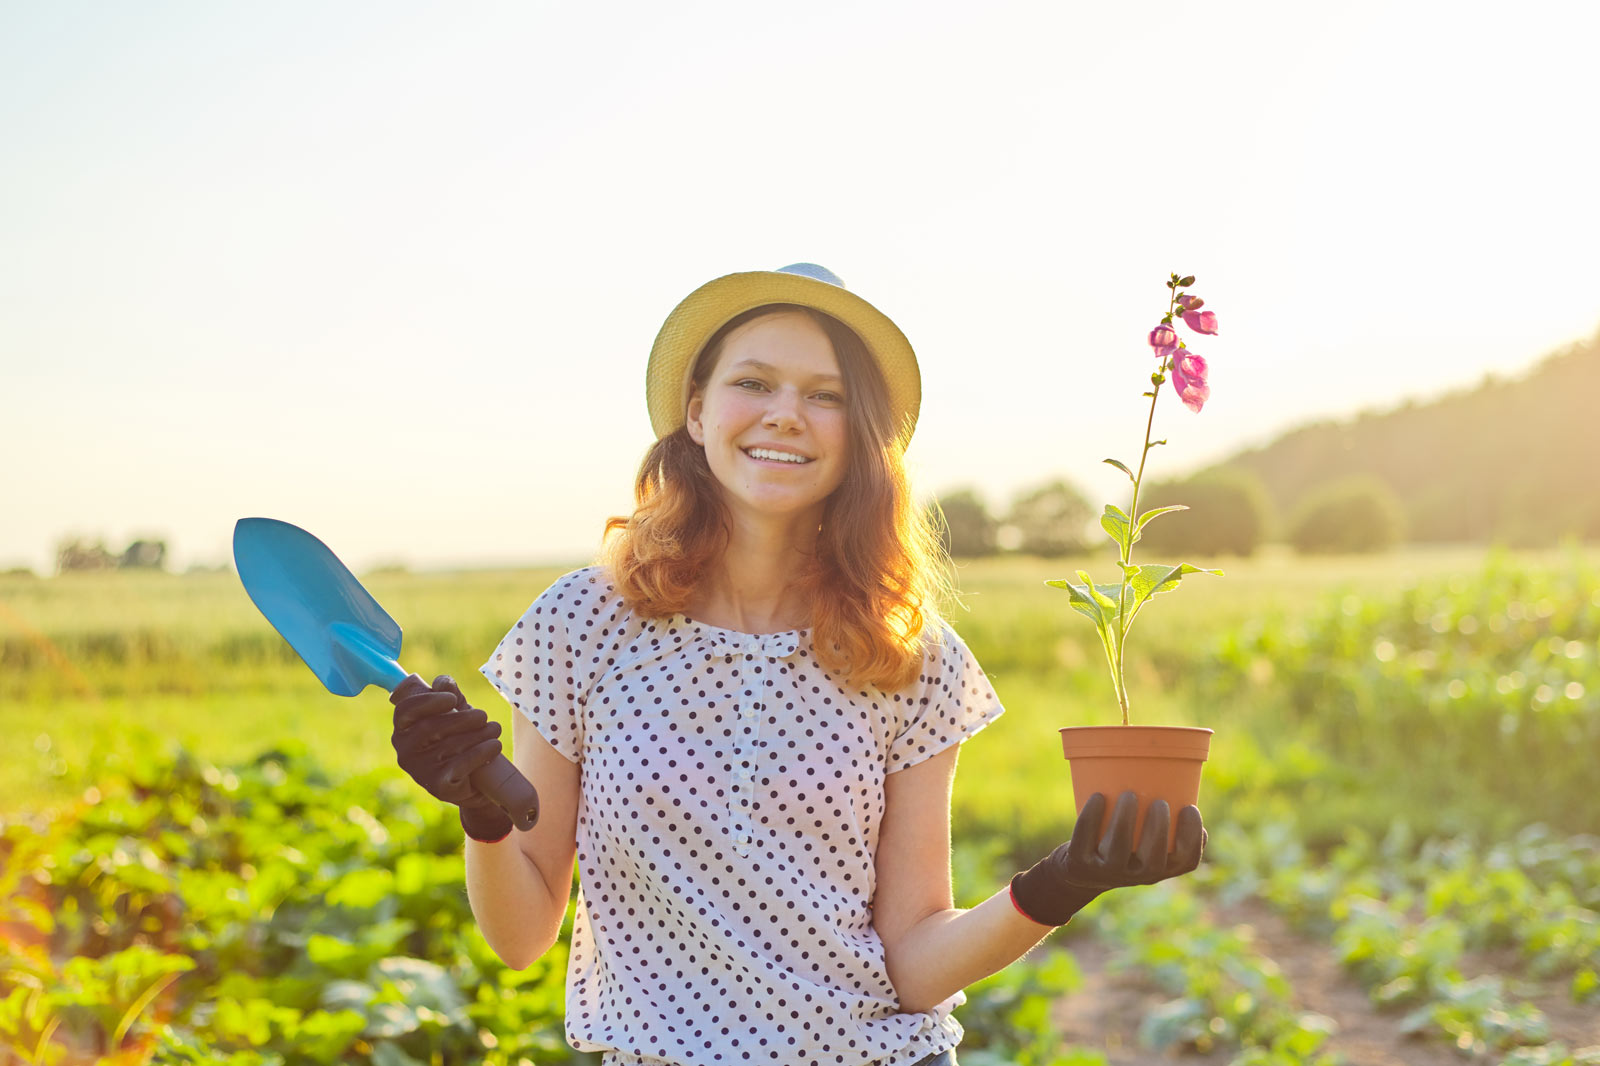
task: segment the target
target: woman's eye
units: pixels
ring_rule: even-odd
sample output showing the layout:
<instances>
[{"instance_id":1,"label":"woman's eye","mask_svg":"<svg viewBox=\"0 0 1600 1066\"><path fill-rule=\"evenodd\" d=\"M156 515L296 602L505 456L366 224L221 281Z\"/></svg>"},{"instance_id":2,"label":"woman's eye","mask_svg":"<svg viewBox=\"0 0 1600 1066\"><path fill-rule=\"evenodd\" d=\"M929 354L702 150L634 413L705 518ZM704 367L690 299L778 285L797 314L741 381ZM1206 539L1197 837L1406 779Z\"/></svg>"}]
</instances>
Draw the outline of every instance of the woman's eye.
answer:
<instances>
[{"instance_id":1,"label":"woman's eye","mask_svg":"<svg viewBox=\"0 0 1600 1066\"><path fill-rule=\"evenodd\" d=\"M754 379L744 379L735 383L735 388L755 390L763 389L765 387L763 383Z\"/></svg>"},{"instance_id":2,"label":"woman's eye","mask_svg":"<svg viewBox=\"0 0 1600 1066\"><path fill-rule=\"evenodd\" d=\"M823 402L833 404L838 404L843 402L843 397L837 393L829 392L820 392L815 394L815 398Z\"/></svg>"}]
</instances>

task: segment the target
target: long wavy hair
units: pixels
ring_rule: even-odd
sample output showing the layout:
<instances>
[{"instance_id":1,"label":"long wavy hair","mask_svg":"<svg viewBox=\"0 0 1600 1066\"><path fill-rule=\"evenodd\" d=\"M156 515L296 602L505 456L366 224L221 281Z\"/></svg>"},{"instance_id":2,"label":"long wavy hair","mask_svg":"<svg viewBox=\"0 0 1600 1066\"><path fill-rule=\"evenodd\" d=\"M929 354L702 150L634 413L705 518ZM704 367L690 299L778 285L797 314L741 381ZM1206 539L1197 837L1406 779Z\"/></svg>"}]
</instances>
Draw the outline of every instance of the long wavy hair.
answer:
<instances>
[{"instance_id":1,"label":"long wavy hair","mask_svg":"<svg viewBox=\"0 0 1600 1066\"><path fill-rule=\"evenodd\" d=\"M904 462L905 434L893 421L885 381L867 347L851 329L825 313L796 305L772 304L746 311L720 328L697 357L691 376L693 390L704 390L729 334L744 324L766 315L800 311L817 322L829 337L844 379L849 436L847 471L839 487L826 499L814 555L799 577L800 592L808 604L814 648L823 667L854 684L894 691L908 686L918 675L926 639L938 636L939 602L949 590L949 564L941 539L926 514L912 499ZM636 481L634 514L608 519L600 558L632 609L646 617L661 618L685 611L706 569L726 546L730 521L702 447L681 427L656 441L644 457Z\"/></svg>"}]
</instances>

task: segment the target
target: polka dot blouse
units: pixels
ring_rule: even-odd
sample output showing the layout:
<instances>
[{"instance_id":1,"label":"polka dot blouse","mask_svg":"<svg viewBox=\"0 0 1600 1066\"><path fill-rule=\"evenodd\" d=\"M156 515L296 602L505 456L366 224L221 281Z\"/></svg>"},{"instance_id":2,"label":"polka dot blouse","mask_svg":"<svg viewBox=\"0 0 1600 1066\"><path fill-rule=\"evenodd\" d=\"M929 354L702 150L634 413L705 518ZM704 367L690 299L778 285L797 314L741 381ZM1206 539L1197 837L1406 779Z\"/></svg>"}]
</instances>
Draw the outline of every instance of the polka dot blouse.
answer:
<instances>
[{"instance_id":1,"label":"polka dot blouse","mask_svg":"<svg viewBox=\"0 0 1600 1066\"><path fill-rule=\"evenodd\" d=\"M928 646L922 675L902 692L850 689L818 665L808 630L751 636L686 618L644 619L630 612L599 567L563 576L536 600L482 668L484 675L559 753L581 765L577 839L580 891L569 960L566 1035L578 1051L603 1051L607 1066L685 1064L908 1064L958 1044L962 1030L950 1012L965 999L960 993L928 1012L900 1014L872 920L875 852L885 804L884 777L962 742L1003 712L994 691L965 645L949 627Z\"/></svg>"}]
</instances>

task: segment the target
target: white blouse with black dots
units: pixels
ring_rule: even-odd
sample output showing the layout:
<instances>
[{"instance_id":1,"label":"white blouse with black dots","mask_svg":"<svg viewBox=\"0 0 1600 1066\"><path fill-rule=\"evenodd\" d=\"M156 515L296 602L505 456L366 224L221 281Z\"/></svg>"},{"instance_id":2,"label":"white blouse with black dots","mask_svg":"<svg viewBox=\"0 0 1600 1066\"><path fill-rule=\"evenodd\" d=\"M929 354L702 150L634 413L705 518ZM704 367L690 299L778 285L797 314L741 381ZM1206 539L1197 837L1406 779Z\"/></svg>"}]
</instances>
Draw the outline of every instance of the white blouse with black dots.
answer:
<instances>
[{"instance_id":1,"label":"white blouse with black dots","mask_svg":"<svg viewBox=\"0 0 1600 1066\"><path fill-rule=\"evenodd\" d=\"M558 752L581 765L576 841L580 888L568 970L566 1033L580 1051L604 1051L607 1066L752 1063L907 1064L958 1045L962 1029L950 1012L965 999L960 992L927 1013L900 1013L872 921L875 852L884 809L884 778L969 738L1003 712L995 692L963 642L949 627L928 644L925 670L903 692L848 690L818 665L807 630L756 636L714 627L687 618L643 619L628 610L600 567L568 573L542 594L500 644L481 671Z\"/></svg>"}]
</instances>

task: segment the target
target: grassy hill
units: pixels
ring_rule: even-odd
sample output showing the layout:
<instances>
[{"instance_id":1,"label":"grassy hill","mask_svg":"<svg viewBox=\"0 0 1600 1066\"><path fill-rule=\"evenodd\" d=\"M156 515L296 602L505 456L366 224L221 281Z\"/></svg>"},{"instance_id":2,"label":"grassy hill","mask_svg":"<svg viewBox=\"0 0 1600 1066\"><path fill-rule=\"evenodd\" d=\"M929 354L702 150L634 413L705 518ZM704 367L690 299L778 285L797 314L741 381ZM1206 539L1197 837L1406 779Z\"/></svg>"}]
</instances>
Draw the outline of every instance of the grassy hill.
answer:
<instances>
[{"instance_id":1,"label":"grassy hill","mask_svg":"<svg viewBox=\"0 0 1600 1066\"><path fill-rule=\"evenodd\" d=\"M1500 542L1518 546L1549 546L1568 536L1600 540L1600 477L1594 472L1600 453L1600 339L1600 334L1547 357L1526 374L1511 380L1488 375L1479 385L1424 402L1410 401L1392 410L1364 413L1350 420L1314 423L1292 431L1262 447L1245 451L1210 469L1242 471L1259 477L1281 518L1287 519L1308 494L1339 478L1361 474L1374 475L1392 487L1408 519L1407 539L1417 542Z\"/></svg>"}]
</instances>

